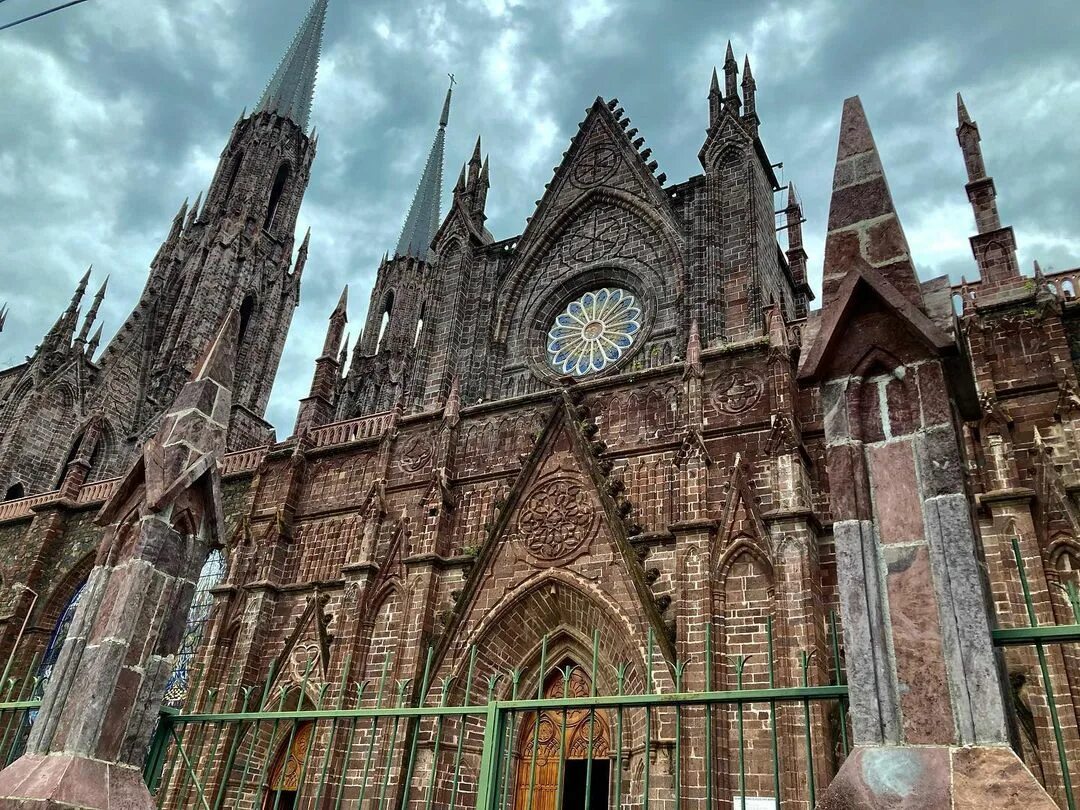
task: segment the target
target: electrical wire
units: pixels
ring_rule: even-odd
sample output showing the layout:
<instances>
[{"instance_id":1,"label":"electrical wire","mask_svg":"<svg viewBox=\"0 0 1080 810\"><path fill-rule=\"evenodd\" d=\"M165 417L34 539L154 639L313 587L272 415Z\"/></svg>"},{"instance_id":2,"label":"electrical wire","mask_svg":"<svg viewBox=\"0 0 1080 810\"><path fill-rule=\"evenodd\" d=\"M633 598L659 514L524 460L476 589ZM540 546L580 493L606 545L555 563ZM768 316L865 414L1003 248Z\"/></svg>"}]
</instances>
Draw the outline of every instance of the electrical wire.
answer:
<instances>
[{"instance_id":1,"label":"electrical wire","mask_svg":"<svg viewBox=\"0 0 1080 810\"><path fill-rule=\"evenodd\" d=\"M45 16L82 3L87 2L87 0L69 0L71 1L49 9L0 26L0 31L2 31ZM1 3L6 0L0 0Z\"/></svg>"}]
</instances>

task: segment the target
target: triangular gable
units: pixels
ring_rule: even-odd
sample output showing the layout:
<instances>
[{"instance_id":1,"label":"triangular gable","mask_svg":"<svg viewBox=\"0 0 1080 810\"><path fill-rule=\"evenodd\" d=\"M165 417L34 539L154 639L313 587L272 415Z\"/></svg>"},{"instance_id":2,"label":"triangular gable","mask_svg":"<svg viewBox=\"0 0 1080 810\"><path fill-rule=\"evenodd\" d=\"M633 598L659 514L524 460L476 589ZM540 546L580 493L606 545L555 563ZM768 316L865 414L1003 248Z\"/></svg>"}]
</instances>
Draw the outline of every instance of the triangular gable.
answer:
<instances>
[{"instance_id":1,"label":"triangular gable","mask_svg":"<svg viewBox=\"0 0 1080 810\"><path fill-rule=\"evenodd\" d=\"M378 562L379 570L371 585L367 590L368 594L380 593L387 582L395 579L402 583L406 581L407 576L404 563L404 559L409 555L409 542L411 535L408 518L403 511L395 526L385 558Z\"/></svg>"},{"instance_id":2,"label":"triangular gable","mask_svg":"<svg viewBox=\"0 0 1080 810\"><path fill-rule=\"evenodd\" d=\"M624 192L647 201L650 205L673 214L670 201L650 167L655 161L647 161L650 150L639 152L628 132L637 132L630 127L625 130L608 103L598 96L588 111L545 192L518 243L518 254L527 257L542 232L546 232L558 214L582 197L599 188Z\"/></svg>"},{"instance_id":3,"label":"triangular gable","mask_svg":"<svg viewBox=\"0 0 1080 810\"><path fill-rule=\"evenodd\" d=\"M496 562L510 554L515 561L527 558L528 566L538 573L549 567L564 567L608 543L615 547L614 558L622 563L627 593L624 597L637 603L642 621L652 627L659 646L668 662L675 662L675 651L642 569L636 550L632 547L624 517L629 512L611 496L604 474L575 415L575 409L564 393L556 402L549 419L498 514L479 552L436 652L436 668L450 650L460 631L467 626L476 609L477 598ZM566 530L558 532L545 531L552 526L545 519L547 506L538 486L555 494L550 506L575 512L581 519L562 524ZM526 530L531 522L537 526L534 545Z\"/></svg>"},{"instance_id":4,"label":"triangular gable","mask_svg":"<svg viewBox=\"0 0 1080 810\"><path fill-rule=\"evenodd\" d=\"M810 351L806 355L798 374L800 380L814 380L824 371L826 362L842 339L848 334L847 323L854 313L860 295L871 295L880 301L888 312L900 322L935 354L946 353L955 348L954 340L932 321L908 298L901 293L875 269L870 267L858 267L850 270L837 290L834 298L823 312L821 325Z\"/></svg>"}]
</instances>

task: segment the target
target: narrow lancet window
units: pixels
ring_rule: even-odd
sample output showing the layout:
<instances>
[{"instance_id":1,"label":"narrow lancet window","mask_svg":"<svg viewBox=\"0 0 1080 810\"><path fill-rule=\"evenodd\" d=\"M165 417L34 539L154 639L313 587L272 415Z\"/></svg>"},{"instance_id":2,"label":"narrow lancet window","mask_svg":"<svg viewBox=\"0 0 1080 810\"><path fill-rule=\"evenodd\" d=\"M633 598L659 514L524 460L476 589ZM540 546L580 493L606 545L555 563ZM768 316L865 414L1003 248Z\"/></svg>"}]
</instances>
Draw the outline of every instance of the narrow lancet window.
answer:
<instances>
[{"instance_id":1,"label":"narrow lancet window","mask_svg":"<svg viewBox=\"0 0 1080 810\"><path fill-rule=\"evenodd\" d=\"M287 162L281 165L279 169L272 188L263 229L269 232L275 226L280 205L291 171L291 165Z\"/></svg>"}]
</instances>

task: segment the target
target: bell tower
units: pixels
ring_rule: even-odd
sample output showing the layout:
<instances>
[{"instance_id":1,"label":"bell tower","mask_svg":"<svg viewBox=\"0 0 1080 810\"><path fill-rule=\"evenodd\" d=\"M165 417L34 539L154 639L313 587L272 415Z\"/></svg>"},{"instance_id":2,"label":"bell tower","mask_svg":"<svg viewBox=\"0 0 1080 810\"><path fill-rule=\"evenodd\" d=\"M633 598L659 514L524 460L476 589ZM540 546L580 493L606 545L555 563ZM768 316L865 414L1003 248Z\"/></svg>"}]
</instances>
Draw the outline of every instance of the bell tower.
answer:
<instances>
[{"instance_id":1,"label":"bell tower","mask_svg":"<svg viewBox=\"0 0 1080 810\"><path fill-rule=\"evenodd\" d=\"M228 449L240 449L267 441L272 428L262 420L298 297L308 244L306 237L293 264L296 223L317 148L317 137L308 130L328 0L316 0L252 114L243 114L233 128L204 201L182 209L152 265L150 277L139 304L101 359L111 387L136 378L140 390L126 419L136 436L146 436L165 407L172 402L225 315L236 308L240 314L237 366Z\"/></svg>"},{"instance_id":2,"label":"bell tower","mask_svg":"<svg viewBox=\"0 0 1080 810\"><path fill-rule=\"evenodd\" d=\"M420 181L393 256L386 255L379 266L362 335L355 346L342 397L337 406L336 417L340 419L389 409L406 396L415 371L414 362L427 320L429 329L438 286L432 244L441 223L440 208L446 127L449 119L453 77L446 94L436 134Z\"/></svg>"}]
</instances>

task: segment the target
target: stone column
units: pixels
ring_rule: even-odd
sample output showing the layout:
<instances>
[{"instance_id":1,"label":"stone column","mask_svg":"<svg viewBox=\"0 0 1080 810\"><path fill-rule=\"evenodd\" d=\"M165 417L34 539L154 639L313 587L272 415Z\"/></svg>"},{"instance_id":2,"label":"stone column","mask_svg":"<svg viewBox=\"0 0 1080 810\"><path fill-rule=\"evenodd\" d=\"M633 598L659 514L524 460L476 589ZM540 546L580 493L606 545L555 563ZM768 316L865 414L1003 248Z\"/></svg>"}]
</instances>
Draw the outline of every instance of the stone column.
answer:
<instances>
[{"instance_id":1,"label":"stone column","mask_svg":"<svg viewBox=\"0 0 1080 810\"><path fill-rule=\"evenodd\" d=\"M96 520L106 527L95 564L28 741L26 754L0 773L0 808L150 808L155 805L141 778L142 767L198 577L210 541L222 528L218 458L224 450L230 408L238 315L233 313L219 332L144 451Z\"/></svg>"}]
</instances>

